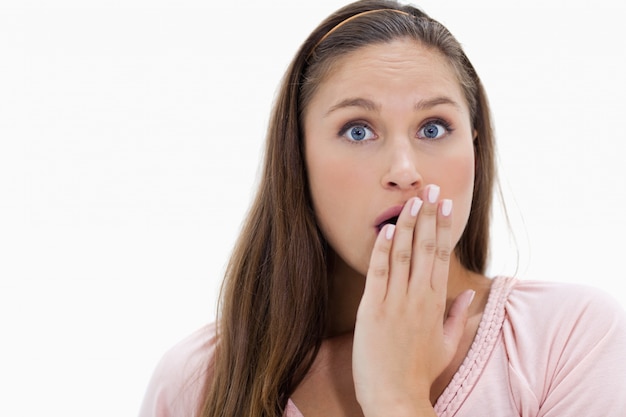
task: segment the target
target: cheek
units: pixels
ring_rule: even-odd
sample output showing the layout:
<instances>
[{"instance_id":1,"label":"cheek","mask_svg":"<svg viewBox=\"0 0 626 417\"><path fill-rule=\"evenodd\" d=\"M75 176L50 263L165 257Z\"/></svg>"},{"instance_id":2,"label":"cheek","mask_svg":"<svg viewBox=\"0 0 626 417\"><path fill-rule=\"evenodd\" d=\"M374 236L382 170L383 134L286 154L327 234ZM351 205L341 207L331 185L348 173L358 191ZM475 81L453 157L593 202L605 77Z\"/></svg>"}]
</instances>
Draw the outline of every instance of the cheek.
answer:
<instances>
[{"instance_id":1,"label":"cheek","mask_svg":"<svg viewBox=\"0 0 626 417\"><path fill-rule=\"evenodd\" d=\"M442 184L442 190L446 190L443 195L444 198L451 198L454 203L454 237L457 242L466 226L469 216L472 202L475 176L475 164L473 154L456 157L448 165L449 169L447 170L445 184Z\"/></svg>"},{"instance_id":2,"label":"cheek","mask_svg":"<svg viewBox=\"0 0 626 417\"><path fill-rule=\"evenodd\" d=\"M354 157L349 158L337 151L327 152L323 149L310 149L306 159L309 178L309 183L313 206L317 222L322 234L339 257L351 267L361 273L365 273L371 250L375 236L372 229L371 243L366 237L370 220L367 216L367 208L372 198L372 187L367 185L373 180L371 170L364 169L364 161Z\"/></svg>"},{"instance_id":3,"label":"cheek","mask_svg":"<svg viewBox=\"0 0 626 417\"><path fill-rule=\"evenodd\" d=\"M342 189L344 184L349 184L354 181L353 176L354 169L348 161L344 160L340 161L334 156L326 155L322 152L318 155L313 151L308 159L307 168L310 180L312 191L317 198L324 197L330 194L336 194Z\"/></svg>"},{"instance_id":4,"label":"cheek","mask_svg":"<svg viewBox=\"0 0 626 417\"><path fill-rule=\"evenodd\" d=\"M447 184L458 196L465 194L471 197L473 190L475 171L474 157L471 153L470 155L459 156L454 158L447 164L446 177Z\"/></svg>"},{"instance_id":5,"label":"cheek","mask_svg":"<svg viewBox=\"0 0 626 417\"><path fill-rule=\"evenodd\" d=\"M310 189L316 215L324 232L328 231L329 223L339 222L342 216L354 211L358 199L359 187L364 183L363 172L359 167L358 162L347 158L342 158L338 155L331 152L326 152L322 150L312 149L307 156L307 166Z\"/></svg>"}]
</instances>

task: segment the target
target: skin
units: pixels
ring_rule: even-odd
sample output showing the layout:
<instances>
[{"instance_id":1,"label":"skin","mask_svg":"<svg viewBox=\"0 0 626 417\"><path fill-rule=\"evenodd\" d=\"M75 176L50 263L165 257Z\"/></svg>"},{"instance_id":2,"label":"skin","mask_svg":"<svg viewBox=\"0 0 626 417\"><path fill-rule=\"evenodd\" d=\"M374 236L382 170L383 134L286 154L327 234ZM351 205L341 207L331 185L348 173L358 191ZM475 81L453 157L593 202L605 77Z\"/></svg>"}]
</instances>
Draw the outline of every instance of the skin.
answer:
<instances>
[{"instance_id":1,"label":"skin","mask_svg":"<svg viewBox=\"0 0 626 417\"><path fill-rule=\"evenodd\" d=\"M487 298L490 280L463 268L455 257L453 249L465 228L471 207L475 164L473 144L475 133L470 122L469 110L454 72L442 55L410 39L399 39L390 43L366 46L341 57L319 87L304 113L305 155L313 204L319 226L334 252L329 333L309 374L292 395L292 399L306 417L356 415L435 416L432 405L454 374L469 349ZM382 214L392 212L401 210L396 226L377 227Z\"/></svg>"}]
</instances>

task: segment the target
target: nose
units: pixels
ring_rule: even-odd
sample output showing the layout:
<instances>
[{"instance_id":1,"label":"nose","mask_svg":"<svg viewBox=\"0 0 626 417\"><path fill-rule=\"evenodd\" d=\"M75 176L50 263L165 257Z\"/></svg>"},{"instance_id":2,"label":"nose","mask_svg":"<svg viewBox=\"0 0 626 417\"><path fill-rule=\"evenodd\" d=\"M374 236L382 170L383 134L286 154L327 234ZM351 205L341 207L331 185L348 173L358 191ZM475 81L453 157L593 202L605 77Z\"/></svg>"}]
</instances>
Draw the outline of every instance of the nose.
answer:
<instances>
[{"instance_id":1,"label":"nose","mask_svg":"<svg viewBox=\"0 0 626 417\"><path fill-rule=\"evenodd\" d=\"M410 145L393 145L389 151L387 166L381 179L382 186L387 189L409 190L421 188L423 179L418 169L415 152Z\"/></svg>"}]
</instances>

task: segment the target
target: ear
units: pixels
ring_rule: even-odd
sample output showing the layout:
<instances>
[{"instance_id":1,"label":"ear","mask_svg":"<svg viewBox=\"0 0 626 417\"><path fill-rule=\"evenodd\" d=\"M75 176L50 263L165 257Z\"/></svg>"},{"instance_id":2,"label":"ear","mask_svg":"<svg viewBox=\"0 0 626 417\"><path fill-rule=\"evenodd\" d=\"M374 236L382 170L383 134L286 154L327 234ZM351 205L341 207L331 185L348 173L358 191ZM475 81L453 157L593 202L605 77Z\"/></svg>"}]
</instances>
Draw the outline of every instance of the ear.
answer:
<instances>
[{"instance_id":1,"label":"ear","mask_svg":"<svg viewBox=\"0 0 626 417\"><path fill-rule=\"evenodd\" d=\"M477 142L476 141L478 137L478 133L476 129L474 129L473 134L473 142Z\"/></svg>"}]
</instances>

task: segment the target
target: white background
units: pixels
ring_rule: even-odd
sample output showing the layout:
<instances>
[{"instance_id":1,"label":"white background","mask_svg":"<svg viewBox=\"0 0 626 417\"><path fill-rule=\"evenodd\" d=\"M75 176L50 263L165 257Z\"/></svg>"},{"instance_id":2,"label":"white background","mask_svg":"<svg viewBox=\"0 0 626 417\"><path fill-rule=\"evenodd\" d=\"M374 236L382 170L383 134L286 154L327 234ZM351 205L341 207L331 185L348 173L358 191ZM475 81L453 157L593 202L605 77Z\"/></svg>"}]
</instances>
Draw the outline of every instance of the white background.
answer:
<instances>
[{"instance_id":1,"label":"white background","mask_svg":"<svg viewBox=\"0 0 626 417\"><path fill-rule=\"evenodd\" d=\"M0 415L17 417L41 415L86 416L135 416L153 367L165 349L214 317L221 274L251 197L269 111L280 77L301 42L323 17L342 5L343 1L256 1L218 2L182 0L46 1L0 1ZM503 188L515 240L511 238L500 213L496 214L493 274L517 274L524 278L587 283L608 290L626 306L626 293L622 290L625 224L622 213L625 200L626 12L619 1L527 1L512 7L496 0L446 1L428 0L418 4L457 35L484 81L493 107Z\"/></svg>"}]
</instances>

